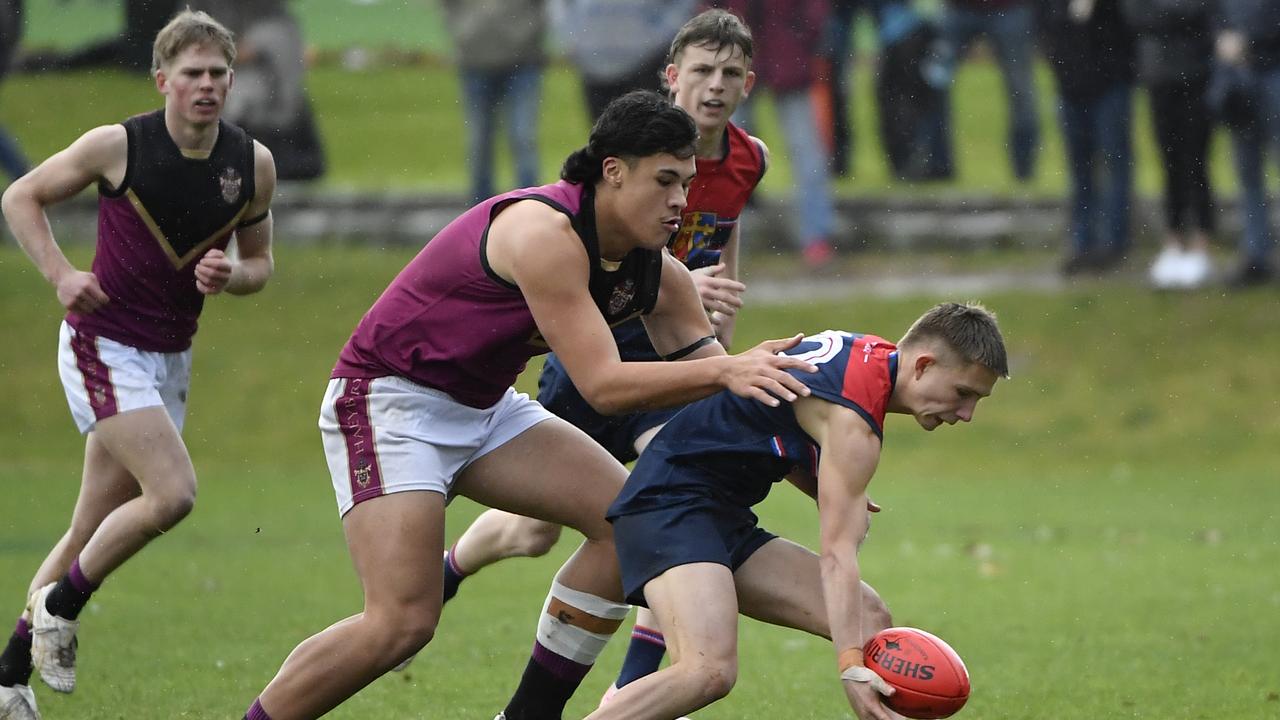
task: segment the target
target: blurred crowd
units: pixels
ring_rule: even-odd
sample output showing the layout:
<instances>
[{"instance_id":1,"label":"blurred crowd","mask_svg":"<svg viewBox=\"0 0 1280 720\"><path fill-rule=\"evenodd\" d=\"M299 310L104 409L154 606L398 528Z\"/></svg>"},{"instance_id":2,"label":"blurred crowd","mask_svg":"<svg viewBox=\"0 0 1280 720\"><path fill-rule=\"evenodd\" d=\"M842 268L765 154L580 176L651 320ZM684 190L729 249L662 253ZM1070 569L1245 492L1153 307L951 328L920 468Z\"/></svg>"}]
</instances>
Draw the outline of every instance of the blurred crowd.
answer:
<instances>
[{"instance_id":1,"label":"blurred crowd","mask_svg":"<svg viewBox=\"0 0 1280 720\"><path fill-rule=\"evenodd\" d=\"M894 177L910 182L950 179L955 172L953 127L950 90L960 65L978 54L999 66L1008 116L1007 159L1010 175L1019 182L1035 178L1042 141L1034 68L1043 59L1051 70L1070 186L1062 272L1067 275L1102 273L1132 261L1133 140L1136 132L1152 133L1163 170L1162 248L1148 269L1150 283L1165 289L1191 289L1219 279L1238 287L1268 283L1275 277L1274 241L1266 179L1267 160L1280 148L1280 0L718 0L440 0L455 52L468 136L471 199L478 202L500 190L493 180L495 133L505 130L520 186L542 183L537 143L542 78L550 47L562 51L580 75L586 107L594 119L609 100L633 88L659 89L669 41L681 24L707 6L723 7L741 16L755 34L756 95L770 95L782 138L763 138L788 158L793 176L792 233L807 264L818 268L833 259L836 228L830 179L851 172L853 149L850 79L855 58L872 58L880 149ZM26 58L28 70L102 61L104 51L122 65L150 63L129 57L129 37L154 35L143 14L162 23L180 4L206 10L235 30L241 43L234 107L227 114L274 149L282 178L315 178L324 172L324 155L305 91L302 36L285 0L125 0L127 31L111 43L71 55ZM1243 226L1231 267L1214 268L1209 250L1217 216L1207 163L1212 132L1225 125L1231 138ZM0 0L0 72L7 68L21 25L21 0ZM16 175L26 162L8 135L0 131L0 168ZM1151 128L1134 128L1134 96L1141 88L1150 100ZM746 102L733 120L758 135L752 102ZM872 33L854 32L862 15ZM859 39L874 39L874 47L856 48Z\"/></svg>"}]
</instances>

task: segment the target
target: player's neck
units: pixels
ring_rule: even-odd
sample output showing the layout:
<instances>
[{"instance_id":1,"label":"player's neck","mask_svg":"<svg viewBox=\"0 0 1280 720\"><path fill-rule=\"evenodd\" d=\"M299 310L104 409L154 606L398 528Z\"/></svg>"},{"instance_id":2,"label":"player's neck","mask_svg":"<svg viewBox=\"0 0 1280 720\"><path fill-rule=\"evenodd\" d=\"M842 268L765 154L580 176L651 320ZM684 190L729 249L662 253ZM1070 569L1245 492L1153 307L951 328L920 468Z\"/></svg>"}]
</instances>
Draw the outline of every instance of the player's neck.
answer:
<instances>
[{"instance_id":1,"label":"player's neck","mask_svg":"<svg viewBox=\"0 0 1280 720\"><path fill-rule=\"evenodd\" d=\"M699 134L695 146L696 157L700 159L719 160L725 155L724 138L727 128L727 124L711 129L699 128Z\"/></svg>"},{"instance_id":2,"label":"player's neck","mask_svg":"<svg viewBox=\"0 0 1280 720\"><path fill-rule=\"evenodd\" d=\"M216 120L210 123L198 124L191 123L181 118L175 113L166 110L165 115L166 128L175 144L179 149L189 151L211 151L217 141L219 130L219 124Z\"/></svg>"}]
</instances>

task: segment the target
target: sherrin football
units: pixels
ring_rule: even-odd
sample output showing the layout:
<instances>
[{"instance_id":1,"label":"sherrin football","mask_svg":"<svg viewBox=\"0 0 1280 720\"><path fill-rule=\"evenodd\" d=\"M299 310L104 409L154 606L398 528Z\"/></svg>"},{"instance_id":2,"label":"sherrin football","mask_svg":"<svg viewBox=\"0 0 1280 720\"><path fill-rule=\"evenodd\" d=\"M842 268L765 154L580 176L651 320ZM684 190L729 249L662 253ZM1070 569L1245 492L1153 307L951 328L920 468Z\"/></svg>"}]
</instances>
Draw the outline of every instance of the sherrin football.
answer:
<instances>
[{"instance_id":1,"label":"sherrin football","mask_svg":"<svg viewBox=\"0 0 1280 720\"><path fill-rule=\"evenodd\" d=\"M897 690L883 701L887 707L906 717L926 720L949 717L963 707L970 693L970 682L966 668L959 656L945 641L923 630L909 627L894 627L880 631L864 645L864 663Z\"/></svg>"}]
</instances>

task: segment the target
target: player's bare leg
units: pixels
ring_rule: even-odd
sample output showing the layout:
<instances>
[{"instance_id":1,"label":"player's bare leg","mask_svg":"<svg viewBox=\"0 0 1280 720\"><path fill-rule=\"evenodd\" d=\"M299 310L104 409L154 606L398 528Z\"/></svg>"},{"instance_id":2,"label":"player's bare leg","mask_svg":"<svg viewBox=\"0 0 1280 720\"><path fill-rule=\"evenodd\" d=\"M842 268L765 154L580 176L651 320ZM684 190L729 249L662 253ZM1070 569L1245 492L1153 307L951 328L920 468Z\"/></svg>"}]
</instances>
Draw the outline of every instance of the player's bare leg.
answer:
<instances>
[{"instance_id":1,"label":"player's bare leg","mask_svg":"<svg viewBox=\"0 0 1280 720\"><path fill-rule=\"evenodd\" d=\"M551 550L560 537L562 526L541 520L494 509L490 509L482 513L455 542L449 553L454 564L463 578L497 562L511 557L541 557ZM449 583L446 578L445 602L451 598ZM456 582L452 589L456 592Z\"/></svg>"},{"instance_id":2,"label":"player's bare leg","mask_svg":"<svg viewBox=\"0 0 1280 720\"><path fill-rule=\"evenodd\" d=\"M819 556L806 548L783 538L775 538L753 553L734 574L740 608L744 615L771 624L798 629L828 639L830 635L819 564ZM862 582L864 637L869 638L876 632L892 625L892 617L886 605L871 586Z\"/></svg>"},{"instance_id":3,"label":"player's bare leg","mask_svg":"<svg viewBox=\"0 0 1280 720\"><path fill-rule=\"evenodd\" d=\"M727 567L714 563L695 563L672 568L645 585L645 597L665 633L672 660L667 668L634 681L619 690L612 700L588 716L589 720L669 720L703 707L728 694L736 681L738 608L733 575Z\"/></svg>"},{"instance_id":4,"label":"player's bare leg","mask_svg":"<svg viewBox=\"0 0 1280 720\"><path fill-rule=\"evenodd\" d=\"M440 615L441 558L443 549L444 497L437 492L417 491L385 495L355 505L343 519L344 534L364 592L364 611L335 624L300 644L289 656L249 713L262 710L274 720L312 719L326 713L410 655L421 649L432 638Z\"/></svg>"},{"instance_id":5,"label":"player's bare leg","mask_svg":"<svg viewBox=\"0 0 1280 720\"><path fill-rule=\"evenodd\" d=\"M528 718L559 718L564 705L630 608L621 601L621 584L610 524L605 519L605 512L626 479L626 469L580 430L557 418L543 421L466 468L456 485L458 492L483 504L576 529L585 536L585 542L559 570L539 620L539 641L506 713L509 720Z\"/></svg>"},{"instance_id":6,"label":"player's bare leg","mask_svg":"<svg viewBox=\"0 0 1280 720\"><path fill-rule=\"evenodd\" d=\"M141 492L105 513L77 556L72 553L78 537L61 544L39 572L49 575L70 556L68 571L61 580L37 586L28 603L32 626L32 657L43 679L56 690L68 692L74 689L77 618L93 591L111 573L155 537L173 527L189 513L195 501L196 479L187 451L167 411L157 406L127 412L99 421L92 434L94 445L87 452L88 462L101 464L107 479L103 498L93 493L88 501L95 506L89 509L79 531L87 529L99 513L129 493L120 474L121 469L135 480ZM97 454L99 448L115 462L109 462ZM97 470L86 466L87 476Z\"/></svg>"}]
</instances>

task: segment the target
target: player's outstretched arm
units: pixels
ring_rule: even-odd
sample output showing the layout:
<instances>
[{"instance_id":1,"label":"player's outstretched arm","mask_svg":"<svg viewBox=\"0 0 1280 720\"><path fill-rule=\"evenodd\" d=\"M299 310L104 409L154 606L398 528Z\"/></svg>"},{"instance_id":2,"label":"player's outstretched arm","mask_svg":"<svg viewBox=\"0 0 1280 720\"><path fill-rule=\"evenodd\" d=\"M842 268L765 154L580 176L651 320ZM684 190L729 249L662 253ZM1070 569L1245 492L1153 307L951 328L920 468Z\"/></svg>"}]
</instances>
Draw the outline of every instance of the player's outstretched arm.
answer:
<instances>
[{"instance_id":1,"label":"player's outstretched arm","mask_svg":"<svg viewBox=\"0 0 1280 720\"><path fill-rule=\"evenodd\" d=\"M858 553L858 548L869 527L868 511L872 506L867 496L867 488L878 464L881 444L879 439L864 419L850 408L809 398L796 414L803 427L819 442L822 452L818 474L818 498L821 540L820 564L823 588L833 644L847 697L860 720L893 720L894 716L880 701L874 677L856 669L863 666L862 647L875 630L865 626ZM825 406L813 411L815 402Z\"/></svg>"},{"instance_id":2,"label":"player's outstretched arm","mask_svg":"<svg viewBox=\"0 0 1280 720\"><path fill-rule=\"evenodd\" d=\"M109 301L93 274L76 269L67 259L55 241L45 210L49 206L76 195L94 182L104 180L112 186L122 183L127 163L127 135L123 125L109 125L91 130L11 184L4 193L0 206L12 233L45 278L54 286L60 303L69 310L88 314Z\"/></svg>"},{"instance_id":3,"label":"player's outstretched arm","mask_svg":"<svg viewBox=\"0 0 1280 720\"><path fill-rule=\"evenodd\" d=\"M236 254L234 258L215 248L206 252L195 268L197 289L207 295L225 292L236 295L254 294L264 287L273 273L274 265L272 252L273 222L270 207L276 183L276 174L273 157L264 145L254 140L255 162L255 193L244 213L245 222L236 229Z\"/></svg>"},{"instance_id":4,"label":"player's outstretched arm","mask_svg":"<svg viewBox=\"0 0 1280 720\"><path fill-rule=\"evenodd\" d=\"M669 336L668 349L696 345L690 356L704 359L677 365L661 362L621 363L613 336L590 295L588 257L566 216L538 202L518 202L501 212L490 227L486 249L489 266L498 275L519 287L544 339L557 354L582 396L601 413L611 414L682 405L725 388L777 403L768 391L789 400L808 389L784 370L793 367L815 370L810 363L775 355L798 338L766 344L740 356L727 357L713 338L703 346L701 339L712 335L686 268L674 260L663 268L663 285L671 274L681 279L683 303L692 304L681 311L680 327Z\"/></svg>"}]
</instances>

